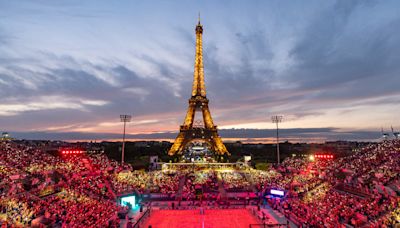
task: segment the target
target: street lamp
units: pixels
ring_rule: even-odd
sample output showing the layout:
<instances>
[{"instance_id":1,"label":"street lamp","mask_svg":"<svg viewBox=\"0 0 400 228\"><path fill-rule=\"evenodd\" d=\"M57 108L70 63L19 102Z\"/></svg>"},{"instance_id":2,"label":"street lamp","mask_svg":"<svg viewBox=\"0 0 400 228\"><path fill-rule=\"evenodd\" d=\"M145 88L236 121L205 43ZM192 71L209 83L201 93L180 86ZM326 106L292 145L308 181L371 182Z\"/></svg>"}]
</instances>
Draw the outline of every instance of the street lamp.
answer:
<instances>
[{"instance_id":1,"label":"street lamp","mask_svg":"<svg viewBox=\"0 0 400 228\"><path fill-rule=\"evenodd\" d=\"M271 119L273 123L276 123L276 136L277 152L277 161L279 165L280 163L280 158L279 141L279 123L282 122L283 118L283 116L279 115L274 115L276 116L272 116Z\"/></svg>"},{"instance_id":2,"label":"street lamp","mask_svg":"<svg viewBox=\"0 0 400 228\"><path fill-rule=\"evenodd\" d=\"M121 164L125 163L124 162L125 145L125 137L126 127L126 123L131 121L132 116L130 115L120 115L120 121L124 123L123 134L123 138L122 151Z\"/></svg>"}]
</instances>

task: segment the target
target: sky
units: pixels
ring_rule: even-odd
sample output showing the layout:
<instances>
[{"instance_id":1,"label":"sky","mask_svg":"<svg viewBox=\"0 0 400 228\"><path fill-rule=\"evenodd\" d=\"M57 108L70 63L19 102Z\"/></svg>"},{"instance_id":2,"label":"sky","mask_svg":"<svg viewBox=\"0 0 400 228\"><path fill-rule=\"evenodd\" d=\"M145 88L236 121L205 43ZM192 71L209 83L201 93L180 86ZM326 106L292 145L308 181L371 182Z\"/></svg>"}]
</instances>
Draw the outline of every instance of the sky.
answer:
<instances>
[{"instance_id":1,"label":"sky","mask_svg":"<svg viewBox=\"0 0 400 228\"><path fill-rule=\"evenodd\" d=\"M223 136L231 138L262 138L258 132L245 130L265 129L265 137L271 137L275 126L271 121L271 115L284 115L284 120L280 125L287 138L302 141L317 139L341 140L378 139L382 130L399 129L400 93L400 2L396 0L378 1L371 0L307 1L156 1L60 0L14 1L0 0L0 131L12 132L17 137L41 139L64 139L119 138L122 130L119 114L133 114L132 122L127 125L128 138L174 138L185 116L191 89L195 50L195 27L200 13L204 30L203 41L205 80L211 113Z\"/></svg>"}]
</instances>

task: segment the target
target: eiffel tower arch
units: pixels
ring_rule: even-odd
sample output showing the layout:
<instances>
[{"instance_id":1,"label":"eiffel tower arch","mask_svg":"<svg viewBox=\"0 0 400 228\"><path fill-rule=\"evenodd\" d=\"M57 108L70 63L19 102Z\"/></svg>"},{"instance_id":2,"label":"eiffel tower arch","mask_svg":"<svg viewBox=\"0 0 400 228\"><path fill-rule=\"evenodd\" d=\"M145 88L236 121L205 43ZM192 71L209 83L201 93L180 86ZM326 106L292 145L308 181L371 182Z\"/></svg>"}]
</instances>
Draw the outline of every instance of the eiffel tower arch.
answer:
<instances>
[{"instance_id":1,"label":"eiffel tower arch","mask_svg":"<svg viewBox=\"0 0 400 228\"><path fill-rule=\"evenodd\" d=\"M223 143L221 138L218 134L217 127L213 122L209 108L209 101L206 96L206 91L204 79L204 71L202 49L202 38L203 28L199 21L195 29L196 33L196 49L194 69L194 76L191 96L189 100L189 105L183 125L180 126L180 131L168 153L170 155L182 154L188 144L195 140L200 140L206 142L214 153L218 155L230 155ZM196 114L201 114L202 123L200 126L195 120Z\"/></svg>"}]
</instances>

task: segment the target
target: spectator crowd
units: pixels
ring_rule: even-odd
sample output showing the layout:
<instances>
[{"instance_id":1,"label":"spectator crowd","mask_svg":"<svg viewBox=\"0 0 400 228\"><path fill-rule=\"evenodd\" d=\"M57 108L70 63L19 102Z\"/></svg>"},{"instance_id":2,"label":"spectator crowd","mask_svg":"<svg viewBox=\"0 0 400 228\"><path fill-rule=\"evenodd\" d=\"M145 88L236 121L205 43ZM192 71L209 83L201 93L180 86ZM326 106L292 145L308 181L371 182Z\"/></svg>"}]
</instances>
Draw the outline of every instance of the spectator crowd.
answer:
<instances>
[{"instance_id":1,"label":"spectator crowd","mask_svg":"<svg viewBox=\"0 0 400 228\"><path fill-rule=\"evenodd\" d=\"M374 143L349 156L333 159L287 158L280 165L272 167L267 171L252 169L210 169L154 171L133 170L129 164L122 165L101 153L65 156L46 153L39 147L15 141L0 141L0 225L31 226L37 223L62 227L119 227L118 213L129 209L116 203L119 195L133 193L138 195L157 193L179 198L181 200L196 200L199 194L206 200L219 200L222 192L255 192L262 203L271 188L285 191L285 196L280 198L269 198L265 200L275 209L279 210L298 225L317 227L345 227L346 225L376 227L391 227L400 222L400 142L396 140L389 140L378 143Z\"/></svg>"}]
</instances>

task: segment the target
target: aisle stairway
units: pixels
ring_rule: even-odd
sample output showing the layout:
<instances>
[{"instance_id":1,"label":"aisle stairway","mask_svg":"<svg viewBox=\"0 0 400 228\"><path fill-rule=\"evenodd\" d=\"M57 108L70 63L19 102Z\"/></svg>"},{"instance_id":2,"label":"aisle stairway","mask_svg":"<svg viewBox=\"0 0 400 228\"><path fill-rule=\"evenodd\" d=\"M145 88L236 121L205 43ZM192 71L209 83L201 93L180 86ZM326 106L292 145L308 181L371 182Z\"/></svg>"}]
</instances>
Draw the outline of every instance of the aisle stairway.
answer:
<instances>
[{"instance_id":1,"label":"aisle stairway","mask_svg":"<svg viewBox=\"0 0 400 228\"><path fill-rule=\"evenodd\" d=\"M107 180L106 179L104 183L107 189L107 190L111 195L114 199L117 199L117 197L116 193L115 193L113 188L112 187L111 183Z\"/></svg>"},{"instance_id":2,"label":"aisle stairway","mask_svg":"<svg viewBox=\"0 0 400 228\"><path fill-rule=\"evenodd\" d=\"M291 228L295 227L299 227L296 225L291 221L286 218L282 213L276 210L274 210L268 206L265 207L261 208L261 212L262 210L264 213L269 215L272 216L272 219L277 221L277 223L281 224L285 224L289 221L289 225Z\"/></svg>"},{"instance_id":3,"label":"aisle stairway","mask_svg":"<svg viewBox=\"0 0 400 228\"><path fill-rule=\"evenodd\" d=\"M217 174L218 190L219 191L221 198L220 196L221 200L223 200L227 199L227 195L226 191L223 186L223 183L222 178L220 174L220 173Z\"/></svg>"},{"instance_id":4,"label":"aisle stairway","mask_svg":"<svg viewBox=\"0 0 400 228\"><path fill-rule=\"evenodd\" d=\"M178 191L175 197L176 200L181 200L182 198L182 194L183 188L185 184L186 180L186 176L185 175L181 177L179 181Z\"/></svg>"},{"instance_id":5,"label":"aisle stairway","mask_svg":"<svg viewBox=\"0 0 400 228\"><path fill-rule=\"evenodd\" d=\"M250 183L250 187L253 192L257 192L257 190L254 184L253 178L251 177L252 176L248 174L250 173L241 173L242 177L243 175L245 179Z\"/></svg>"}]
</instances>

